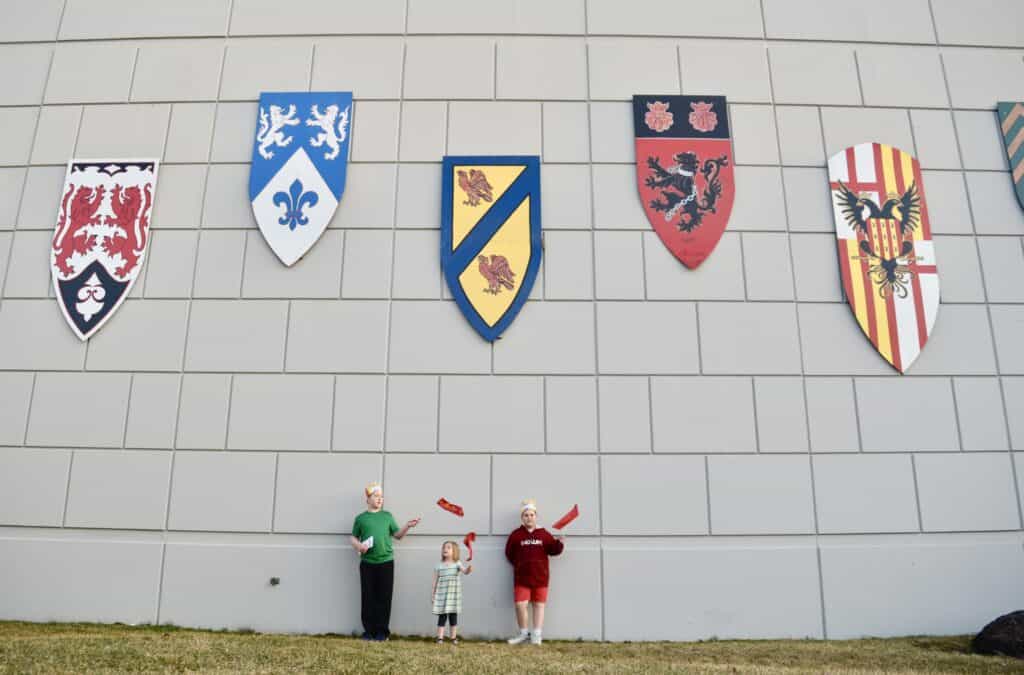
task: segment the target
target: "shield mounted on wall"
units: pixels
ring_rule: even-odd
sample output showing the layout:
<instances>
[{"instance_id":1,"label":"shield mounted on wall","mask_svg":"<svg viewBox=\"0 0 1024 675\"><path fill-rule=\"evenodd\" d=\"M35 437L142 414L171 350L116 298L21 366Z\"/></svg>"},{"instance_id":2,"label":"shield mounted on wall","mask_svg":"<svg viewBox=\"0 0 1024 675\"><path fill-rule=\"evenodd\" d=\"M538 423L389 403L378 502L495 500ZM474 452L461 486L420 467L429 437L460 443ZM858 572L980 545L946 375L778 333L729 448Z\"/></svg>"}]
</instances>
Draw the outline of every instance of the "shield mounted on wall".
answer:
<instances>
[{"instance_id":1,"label":"shield mounted on wall","mask_svg":"<svg viewBox=\"0 0 1024 675\"><path fill-rule=\"evenodd\" d=\"M998 113L1003 137L1008 157L1014 188L1020 204L1024 209L1024 102L998 102Z\"/></svg>"},{"instance_id":2,"label":"shield mounted on wall","mask_svg":"<svg viewBox=\"0 0 1024 675\"><path fill-rule=\"evenodd\" d=\"M847 300L860 326L880 354L902 374L907 370L923 349L935 323L939 302L939 281L927 207L919 164L914 157L894 147L877 143L865 143L845 149L831 157L828 164L842 283Z\"/></svg>"},{"instance_id":3,"label":"shield mounted on wall","mask_svg":"<svg viewBox=\"0 0 1024 675\"><path fill-rule=\"evenodd\" d=\"M290 92L286 93L262 93L259 102L257 125L250 172L249 191L255 219L269 246L285 265L291 266L315 244L333 216L344 192L351 124L352 96L350 92Z\"/></svg>"},{"instance_id":4,"label":"shield mounted on wall","mask_svg":"<svg viewBox=\"0 0 1024 675\"><path fill-rule=\"evenodd\" d=\"M87 340L111 317L128 295L141 270L148 248L150 220L157 175L157 159L147 160L71 160L68 165L50 253L51 274L58 303L70 327L81 340Z\"/></svg>"},{"instance_id":5,"label":"shield mounted on wall","mask_svg":"<svg viewBox=\"0 0 1024 675\"><path fill-rule=\"evenodd\" d=\"M540 170L539 156L445 156L442 165L441 263L446 281L457 304L472 326L488 341L495 341L511 323L528 297L540 265L542 252L541 236Z\"/></svg>"},{"instance_id":6,"label":"shield mounted on wall","mask_svg":"<svg viewBox=\"0 0 1024 675\"><path fill-rule=\"evenodd\" d=\"M688 268L694 269L709 256L723 234L732 209L735 193L732 152L725 96L634 95L633 99L637 178L640 199L649 221L667 248Z\"/></svg>"}]
</instances>

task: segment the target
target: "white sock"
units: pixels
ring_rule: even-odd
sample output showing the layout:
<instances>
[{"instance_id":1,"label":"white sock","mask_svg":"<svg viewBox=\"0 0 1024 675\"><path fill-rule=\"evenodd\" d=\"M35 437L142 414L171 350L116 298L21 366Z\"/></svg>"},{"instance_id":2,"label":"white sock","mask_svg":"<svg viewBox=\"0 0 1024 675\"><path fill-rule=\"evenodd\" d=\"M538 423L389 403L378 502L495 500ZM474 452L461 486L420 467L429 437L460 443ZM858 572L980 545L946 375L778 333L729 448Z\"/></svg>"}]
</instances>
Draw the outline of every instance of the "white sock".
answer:
<instances>
[{"instance_id":1,"label":"white sock","mask_svg":"<svg viewBox=\"0 0 1024 675\"><path fill-rule=\"evenodd\" d=\"M521 635L525 636L530 634L530 633L529 629L525 628L521 628L523 629L520 629L520 635Z\"/></svg>"},{"instance_id":2,"label":"white sock","mask_svg":"<svg viewBox=\"0 0 1024 675\"><path fill-rule=\"evenodd\" d=\"M532 635L539 636L543 635L542 634L542 629L538 628L536 628L532 631Z\"/></svg>"}]
</instances>

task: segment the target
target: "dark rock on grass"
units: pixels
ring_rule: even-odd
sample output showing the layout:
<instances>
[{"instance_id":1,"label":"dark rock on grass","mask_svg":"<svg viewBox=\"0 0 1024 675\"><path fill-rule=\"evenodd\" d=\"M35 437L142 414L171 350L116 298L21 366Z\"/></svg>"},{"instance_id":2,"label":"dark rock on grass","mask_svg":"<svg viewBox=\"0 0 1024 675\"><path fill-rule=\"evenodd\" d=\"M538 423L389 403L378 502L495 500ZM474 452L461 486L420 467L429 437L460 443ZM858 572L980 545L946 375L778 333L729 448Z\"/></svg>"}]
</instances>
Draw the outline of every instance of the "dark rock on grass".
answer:
<instances>
[{"instance_id":1,"label":"dark rock on grass","mask_svg":"<svg viewBox=\"0 0 1024 675\"><path fill-rule=\"evenodd\" d=\"M982 654L1010 656L1024 660L1024 610L1019 610L1004 615L994 620L984 627L972 640L972 650L976 653Z\"/></svg>"}]
</instances>

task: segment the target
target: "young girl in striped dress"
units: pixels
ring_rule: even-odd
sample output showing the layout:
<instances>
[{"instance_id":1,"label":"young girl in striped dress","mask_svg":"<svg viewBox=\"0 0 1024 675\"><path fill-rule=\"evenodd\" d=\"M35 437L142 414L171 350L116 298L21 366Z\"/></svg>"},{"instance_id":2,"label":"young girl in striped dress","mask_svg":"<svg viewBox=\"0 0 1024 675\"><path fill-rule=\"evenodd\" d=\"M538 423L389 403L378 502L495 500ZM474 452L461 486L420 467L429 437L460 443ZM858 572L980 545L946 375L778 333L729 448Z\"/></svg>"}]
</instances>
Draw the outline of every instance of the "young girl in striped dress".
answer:
<instances>
[{"instance_id":1,"label":"young girl in striped dress","mask_svg":"<svg viewBox=\"0 0 1024 675\"><path fill-rule=\"evenodd\" d=\"M453 644L458 644L457 631L458 616L462 607L462 590L460 574L469 574L472 570L472 565L465 565L461 562L458 544L453 541L445 541L442 547L441 562L435 567L432 594L433 614L437 615L437 643L442 644L444 640L444 628L446 620L450 627L450 638Z\"/></svg>"}]
</instances>

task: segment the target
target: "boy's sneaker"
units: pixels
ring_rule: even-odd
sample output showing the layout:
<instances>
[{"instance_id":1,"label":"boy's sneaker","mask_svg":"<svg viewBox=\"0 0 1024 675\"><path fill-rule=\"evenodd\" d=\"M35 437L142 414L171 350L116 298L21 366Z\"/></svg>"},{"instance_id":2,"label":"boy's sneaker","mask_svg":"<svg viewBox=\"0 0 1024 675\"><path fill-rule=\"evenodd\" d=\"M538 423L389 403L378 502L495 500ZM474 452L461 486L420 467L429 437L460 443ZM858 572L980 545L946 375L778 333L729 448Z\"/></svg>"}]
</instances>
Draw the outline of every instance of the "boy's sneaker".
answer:
<instances>
[{"instance_id":1,"label":"boy's sneaker","mask_svg":"<svg viewBox=\"0 0 1024 675\"><path fill-rule=\"evenodd\" d=\"M542 645L542 634L538 631L536 631L530 634L530 643L533 645Z\"/></svg>"},{"instance_id":2,"label":"boy's sneaker","mask_svg":"<svg viewBox=\"0 0 1024 675\"><path fill-rule=\"evenodd\" d=\"M511 645L516 645L521 644L525 642L530 639L530 633L526 631L522 631L520 634L514 637L507 640L507 643Z\"/></svg>"}]
</instances>

